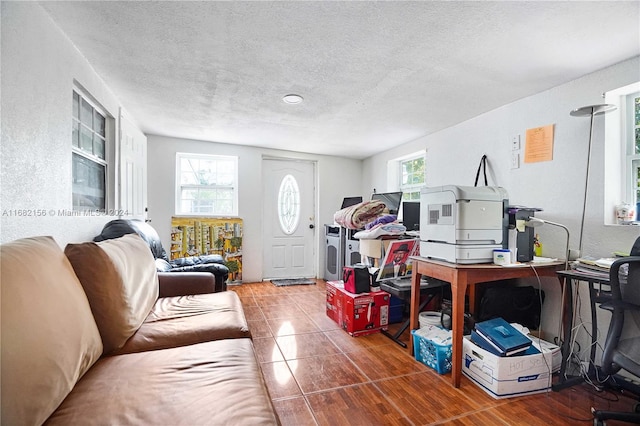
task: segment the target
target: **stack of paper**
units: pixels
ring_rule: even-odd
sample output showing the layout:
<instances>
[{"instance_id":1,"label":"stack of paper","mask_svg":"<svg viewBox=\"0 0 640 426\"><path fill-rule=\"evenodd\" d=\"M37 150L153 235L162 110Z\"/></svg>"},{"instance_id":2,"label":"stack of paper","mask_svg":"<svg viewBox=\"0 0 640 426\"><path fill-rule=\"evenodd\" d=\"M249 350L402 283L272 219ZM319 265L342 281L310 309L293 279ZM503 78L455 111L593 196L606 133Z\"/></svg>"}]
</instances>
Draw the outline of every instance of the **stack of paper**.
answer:
<instances>
[{"instance_id":1,"label":"stack of paper","mask_svg":"<svg viewBox=\"0 0 640 426\"><path fill-rule=\"evenodd\" d=\"M602 278L608 278L611 265L616 259L614 258L596 258L584 257L578 259L574 267L576 271L587 274Z\"/></svg>"}]
</instances>

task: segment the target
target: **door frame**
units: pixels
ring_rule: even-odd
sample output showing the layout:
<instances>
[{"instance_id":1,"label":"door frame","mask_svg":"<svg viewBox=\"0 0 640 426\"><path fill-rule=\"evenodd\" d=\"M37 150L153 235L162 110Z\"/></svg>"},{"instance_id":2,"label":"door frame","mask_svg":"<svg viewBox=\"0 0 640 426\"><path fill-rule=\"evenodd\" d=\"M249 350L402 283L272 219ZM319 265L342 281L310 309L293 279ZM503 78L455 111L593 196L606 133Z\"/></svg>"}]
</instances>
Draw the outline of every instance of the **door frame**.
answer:
<instances>
[{"instance_id":1,"label":"door frame","mask_svg":"<svg viewBox=\"0 0 640 426\"><path fill-rule=\"evenodd\" d=\"M315 230L312 243L313 252L312 261L315 278L319 278L319 251L320 231L318 223L319 210L318 171L318 161L313 159L308 159L292 157L283 157L263 154L261 160L261 178L264 174L265 166L264 168L265 161L278 161L301 162L313 164L313 198L314 206L313 210ZM268 281L270 278L264 278L265 265L264 262L264 253L266 237L266 232L264 208L264 198L265 194L263 193L261 198L262 226L261 262L261 276L263 281Z\"/></svg>"}]
</instances>

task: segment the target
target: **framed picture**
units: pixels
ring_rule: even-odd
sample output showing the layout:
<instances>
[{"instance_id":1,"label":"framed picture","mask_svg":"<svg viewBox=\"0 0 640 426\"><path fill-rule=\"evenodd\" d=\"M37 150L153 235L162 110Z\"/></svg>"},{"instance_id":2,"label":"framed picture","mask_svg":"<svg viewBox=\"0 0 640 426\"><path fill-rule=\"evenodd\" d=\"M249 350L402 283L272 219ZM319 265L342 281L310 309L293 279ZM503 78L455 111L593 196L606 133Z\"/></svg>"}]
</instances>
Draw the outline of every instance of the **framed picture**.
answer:
<instances>
[{"instance_id":1,"label":"framed picture","mask_svg":"<svg viewBox=\"0 0 640 426\"><path fill-rule=\"evenodd\" d=\"M395 279L410 276L411 272L411 263L410 256L418 255L419 245L419 239L405 239L393 241L388 247L378 273L378 281L391 279Z\"/></svg>"}]
</instances>

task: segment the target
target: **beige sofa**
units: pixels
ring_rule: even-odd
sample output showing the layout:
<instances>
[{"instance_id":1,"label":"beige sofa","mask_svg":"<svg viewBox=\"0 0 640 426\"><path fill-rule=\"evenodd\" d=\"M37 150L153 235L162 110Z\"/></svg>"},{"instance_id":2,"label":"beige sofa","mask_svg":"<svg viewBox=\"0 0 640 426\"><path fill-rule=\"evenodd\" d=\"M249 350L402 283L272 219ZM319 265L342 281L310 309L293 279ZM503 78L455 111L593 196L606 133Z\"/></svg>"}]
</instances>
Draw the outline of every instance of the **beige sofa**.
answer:
<instances>
[{"instance_id":1,"label":"beige sofa","mask_svg":"<svg viewBox=\"0 0 640 426\"><path fill-rule=\"evenodd\" d=\"M279 423L257 361L240 300L234 292L207 293L215 287L215 278L208 273L158 274L148 247L138 235L132 234L114 240L68 245L64 252L51 237L38 237L19 240L0 246L1 298L1 416L3 425L78 424L127 425L254 425Z\"/></svg>"}]
</instances>

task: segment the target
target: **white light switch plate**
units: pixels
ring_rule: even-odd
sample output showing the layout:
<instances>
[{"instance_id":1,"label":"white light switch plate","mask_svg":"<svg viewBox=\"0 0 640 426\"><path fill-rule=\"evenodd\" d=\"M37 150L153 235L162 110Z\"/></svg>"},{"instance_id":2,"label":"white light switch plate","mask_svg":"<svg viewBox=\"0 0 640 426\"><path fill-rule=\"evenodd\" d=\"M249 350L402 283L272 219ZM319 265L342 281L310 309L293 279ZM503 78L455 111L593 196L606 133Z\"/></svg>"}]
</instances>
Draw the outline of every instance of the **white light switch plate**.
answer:
<instances>
[{"instance_id":1,"label":"white light switch plate","mask_svg":"<svg viewBox=\"0 0 640 426\"><path fill-rule=\"evenodd\" d=\"M511 169L516 169L520 167L520 153L518 152L512 152L511 159Z\"/></svg>"},{"instance_id":2,"label":"white light switch plate","mask_svg":"<svg viewBox=\"0 0 640 426\"><path fill-rule=\"evenodd\" d=\"M520 144L520 134L513 136L511 140L512 151L516 151L520 150L521 145Z\"/></svg>"}]
</instances>

